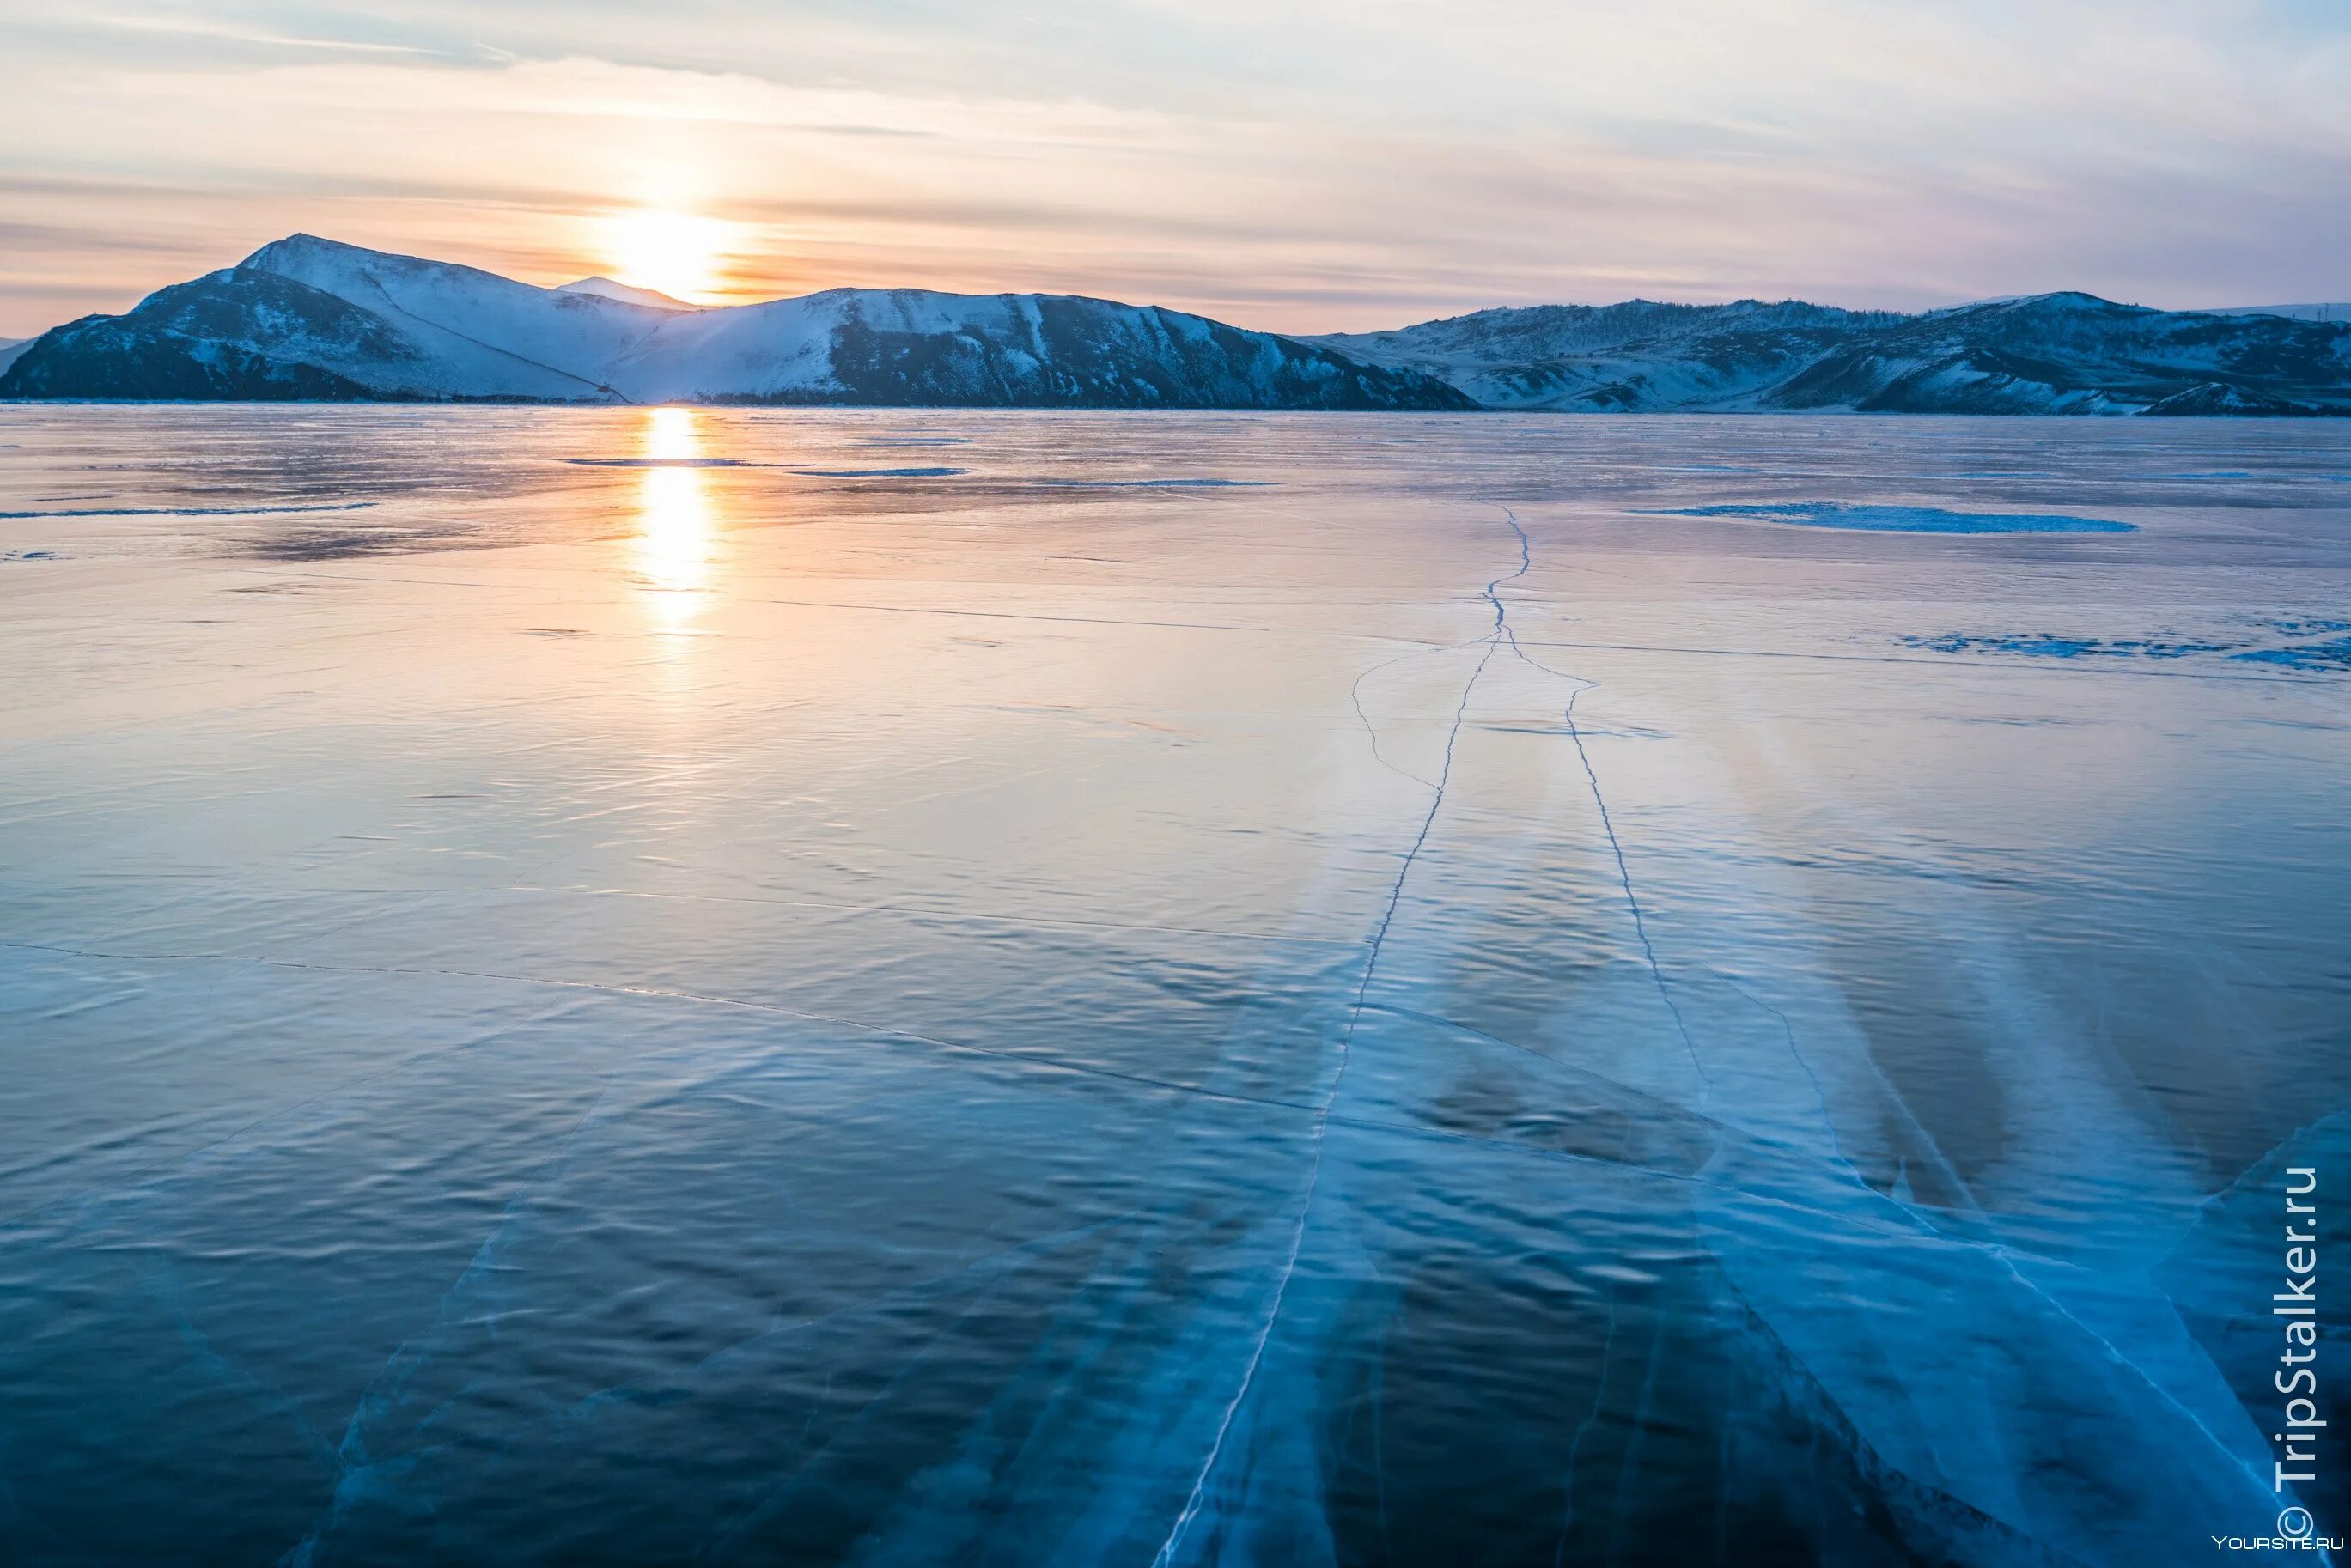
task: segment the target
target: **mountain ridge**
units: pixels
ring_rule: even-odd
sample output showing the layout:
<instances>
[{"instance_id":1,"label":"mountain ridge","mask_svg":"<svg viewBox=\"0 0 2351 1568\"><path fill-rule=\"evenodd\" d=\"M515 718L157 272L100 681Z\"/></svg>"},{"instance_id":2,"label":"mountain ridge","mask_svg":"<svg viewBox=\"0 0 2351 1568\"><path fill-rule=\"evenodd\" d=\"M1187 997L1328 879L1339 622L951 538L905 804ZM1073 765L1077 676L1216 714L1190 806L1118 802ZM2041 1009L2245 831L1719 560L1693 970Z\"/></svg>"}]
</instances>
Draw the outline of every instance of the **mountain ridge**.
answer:
<instances>
[{"instance_id":1,"label":"mountain ridge","mask_svg":"<svg viewBox=\"0 0 2351 1568\"><path fill-rule=\"evenodd\" d=\"M236 265L156 291L122 315L83 317L37 337L0 378L0 398L532 401L1467 410L1475 405L1441 379L1359 363L1333 350L1176 311L1069 296L842 289L740 306L683 309L614 297L600 290L543 288L481 270L298 234L262 246Z\"/></svg>"},{"instance_id":2,"label":"mountain ridge","mask_svg":"<svg viewBox=\"0 0 2351 1568\"><path fill-rule=\"evenodd\" d=\"M702 307L598 277L549 289L484 270L297 234L263 245L235 265L155 291L121 316L91 316L0 350L0 399L442 400L1237 409L2268 416L2351 413L2351 325L2260 312L2164 312L2072 291L1982 301L1913 314L1755 298L1708 306L1656 301L1492 308L1384 331L1296 336L1249 330L1189 313L1071 295L841 288L744 306Z\"/></svg>"},{"instance_id":3,"label":"mountain ridge","mask_svg":"<svg viewBox=\"0 0 2351 1568\"><path fill-rule=\"evenodd\" d=\"M1487 310L1383 332L1321 335L1311 340L1379 365L1439 374L1487 408L1614 411L2314 415L2351 413L2351 327L2256 313L2166 312L2065 291L1966 304L1917 314L1851 310L1790 300L1691 306L1641 300L1604 306L1544 306Z\"/></svg>"}]
</instances>

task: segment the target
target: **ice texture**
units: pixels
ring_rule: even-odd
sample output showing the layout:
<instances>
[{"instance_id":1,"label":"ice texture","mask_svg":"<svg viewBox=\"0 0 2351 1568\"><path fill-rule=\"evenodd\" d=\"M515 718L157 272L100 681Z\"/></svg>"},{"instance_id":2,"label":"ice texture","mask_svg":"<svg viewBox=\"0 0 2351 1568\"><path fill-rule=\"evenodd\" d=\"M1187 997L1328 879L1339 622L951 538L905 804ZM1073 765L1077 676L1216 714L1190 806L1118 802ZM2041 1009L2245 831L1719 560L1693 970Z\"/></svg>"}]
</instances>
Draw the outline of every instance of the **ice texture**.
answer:
<instances>
[{"instance_id":1,"label":"ice texture","mask_svg":"<svg viewBox=\"0 0 2351 1568\"><path fill-rule=\"evenodd\" d=\"M2351 1528L2350 1466L2281 1492L2272 1480L2283 1182L2318 1168L2330 1259L2351 1131L2351 677L2330 664L2351 569L2350 431L2332 425L1203 417L663 410L49 408L0 410L0 554L66 556L1 576L0 867L0 1558L12 1563L1145 1564L2152 1563L2204 1560L2213 1535L2267 1536L2289 1502ZM1727 513L1759 493L2127 521L2128 536L1762 529ZM809 485L879 443L956 441L956 485ZM2343 1303L2325 1287L2321 1379L2344 1419Z\"/></svg>"}]
</instances>

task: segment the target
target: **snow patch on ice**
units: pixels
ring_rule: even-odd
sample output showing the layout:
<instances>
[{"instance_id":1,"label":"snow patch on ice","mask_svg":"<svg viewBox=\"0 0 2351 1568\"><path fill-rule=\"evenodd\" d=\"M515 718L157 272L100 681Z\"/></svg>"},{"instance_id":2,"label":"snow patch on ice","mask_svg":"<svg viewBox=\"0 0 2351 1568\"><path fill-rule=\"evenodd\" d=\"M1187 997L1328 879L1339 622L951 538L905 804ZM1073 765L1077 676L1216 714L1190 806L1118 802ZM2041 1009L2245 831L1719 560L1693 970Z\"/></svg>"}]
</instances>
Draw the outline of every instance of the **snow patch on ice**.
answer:
<instances>
[{"instance_id":1,"label":"snow patch on ice","mask_svg":"<svg viewBox=\"0 0 2351 1568\"><path fill-rule=\"evenodd\" d=\"M2253 649L2230 654L2231 660L2266 665L2298 670L2351 670L2351 637L2339 637L2330 640L2286 647Z\"/></svg>"},{"instance_id":2,"label":"snow patch on ice","mask_svg":"<svg viewBox=\"0 0 2351 1568\"><path fill-rule=\"evenodd\" d=\"M1734 518L1844 530L1950 534L2083 533L2114 534L2137 532L2136 524L2112 520L2062 514L1958 512L1936 507L1889 504L1802 502L1763 504L1720 504L1682 508L1642 509L1643 514Z\"/></svg>"},{"instance_id":3,"label":"snow patch on ice","mask_svg":"<svg viewBox=\"0 0 2351 1568\"><path fill-rule=\"evenodd\" d=\"M2267 616L2229 618L2229 625L2250 627L2252 632L2224 631L2195 637L2166 633L2133 638L2072 636L2048 632L1906 634L1893 639L1902 647L1948 654L2009 654L2053 659L2169 659L2219 654L2231 660L2299 670L2351 670L2351 621L2304 614L2285 613Z\"/></svg>"},{"instance_id":4,"label":"snow patch on ice","mask_svg":"<svg viewBox=\"0 0 2351 1568\"><path fill-rule=\"evenodd\" d=\"M1136 488L1210 488L1270 487L1270 482L1205 477L1126 480L1088 480L1044 479L1035 482L1041 486L1051 488L1113 489Z\"/></svg>"},{"instance_id":5,"label":"snow patch on ice","mask_svg":"<svg viewBox=\"0 0 2351 1568\"><path fill-rule=\"evenodd\" d=\"M778 466L721 457L632 457L628 458L572 458L562 460L568 463L581 466L638 469L650 468L685 468L692 469Z\"/></svg>"},{"instance_id":6,"label":"snow patch on ice","mask_svg":"<svg viewBox=\"0 0 2351 1568\"><path fill-rule=\"evenodd\" d=\"M2052 634L1970 635L1954 633L1937 636L1906 635L1896 639L1904 646L1945 653L1996 652L2063 659L2098 657L2174 659L2200 654L2225 652L2238 644L2138 639L2116 639L2061 637Z\"/></svg>"},{"instance_id":7,"label":"snow patch on ice","mask_svg":"<svg viewBox=\"0 0 2351 1568\"><path fill-rule=\"evenodd\" d=\"M367 508L375 504L370 501L350 503L295 505L207 507L141 507L15 511L0 511L0 520L74 517L207 516L239 516L344 512Z\"/></svg>"},{"instance_id":8,"label":"snow patch on ice","mask_svg":"<svg viewBox=\"0 0 2351 1568\"><path fill-rule=\"evenodd\" d=\"M803 477L838 478L924 478L954 476L967 472L966 469L946 466L918 466L856 469L830 469L794 468L789 471Z\"/></svg>"}]
</instances>

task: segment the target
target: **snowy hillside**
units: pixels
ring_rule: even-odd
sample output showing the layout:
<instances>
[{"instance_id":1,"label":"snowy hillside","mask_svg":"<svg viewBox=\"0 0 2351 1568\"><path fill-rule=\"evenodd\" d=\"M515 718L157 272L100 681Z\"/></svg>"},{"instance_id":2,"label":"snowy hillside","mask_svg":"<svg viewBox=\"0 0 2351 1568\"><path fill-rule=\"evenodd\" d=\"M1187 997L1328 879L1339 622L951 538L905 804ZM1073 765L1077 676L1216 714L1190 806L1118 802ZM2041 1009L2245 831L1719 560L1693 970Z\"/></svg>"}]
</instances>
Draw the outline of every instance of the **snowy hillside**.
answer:
<instances>
[{"instance_id":1,"label":"snowy hillside","mask_svg":"<svg viewBox=\"0 0 2351 1568\"><path fill-rule=\"evenodd\" d=\"M0 338L0 374L4 374L24 349L31 343L32 339Z\"/></svg>"},{"instance_id":2,"label":"snowy hillside","mask_svg":"<svg viewBox=\"0 0 2351 1568\"><path fill-rule=\"evenodd\" d=\"M1738 397L1790 376L1845 339L1856 326L1900 319L1795 303L1702 306L1637 300L1604 306L1556 306L1490 310L1389 332L1324 337L1316 340L1375 363L1419 367L1446 378L1486 407L1630 410L1661 407L1698 406Z\"/></svg>"},{"instance_id":3,"label":"snowy hillside","mask_svg":"<svg viewBox=\"0 0 2351 1568\"><path fill-rule=\"evenodd\" d=\"M2116 304L2080 293L1991 301L1916 316L1750 301L1710 307L1653 304L1491 310L1387 332L1324 336L1314 340L1358 358L1442 375L1487 407L1611 411L1664 410L2047 414L2351 412L2351 327L2266 315L2164 312Z\"/></svg>"},{"instance_id":4,"label":"snowy hillside","mask_svg":"<svg viewBox=\"0 0 2351 1568\"><path fill-rule=\"evenodd\" d=\"M624 284L600 275L580 279L558 286L555 292L590 294L627 303L674 310L694 310L705 308L673 297L657 290Z\"/></svg>"},{"instance_id":5,"label":"snowy hillside","mask_svg":"<svg viewBox=\"0 0 2351 1568\"><path fill-rule=\"evenodd\" d=\"M2072 293L1993 300L1919 315L1846 310L1796 302L1697 306L1652 303L1490 310L1386 332L1291 339L1179 312L1075 296L845 289L748 306L705 309L600 277L547 289L478 270L298 235L266 245L236 266L158 291L120 317L90 317L0 352L0 398L430 400L1095 407L1894 412L1897 413L2267 415L2351 412L2351 324L2300 318L2284 307L2233 313L2157 311Z\"/></svg>"},{"instance_id":6,"label":"snowy hillside","mask_svg":"<svg viewBox=\"0 0 2351 1568\"><path fill-rule=\"evenodd\" d=\"M0 379L0 397L673 401L1180 408L1468 409L1471 402L1442 379L1358 363L1337 351L1176 312L1071 296L844 290L745 306L697 309L614 297L601 289L535 287L486 272L298 235L263 247L237 266L156 292L122 317L92 317L42 335Z\"/></svg>"},{"instance_id":7,"label":"snowy hillside","mask_svg":"<svg viewBox=\"0 0 2351 1568\"><path fill-rule=\"evenodd\" d=\"M2325 322L2351 323L2351 302L2335 301L2209 308L2204 314L2226 316L2263 315Z\"/></svg>"}]
</instances>

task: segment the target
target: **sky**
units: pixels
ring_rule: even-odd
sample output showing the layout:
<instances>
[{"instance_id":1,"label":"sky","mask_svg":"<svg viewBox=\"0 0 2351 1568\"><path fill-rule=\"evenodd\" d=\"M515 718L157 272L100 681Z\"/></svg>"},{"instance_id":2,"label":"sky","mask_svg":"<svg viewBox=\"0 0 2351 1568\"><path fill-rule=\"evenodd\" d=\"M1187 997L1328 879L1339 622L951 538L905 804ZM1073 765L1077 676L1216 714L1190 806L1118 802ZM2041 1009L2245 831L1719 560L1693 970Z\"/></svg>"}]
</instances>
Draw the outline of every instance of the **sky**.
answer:
<instances>
[{"instance_id":1,"label":"sky","mask_svg":"<svg viewBox=\"0 0 2351 1568\"><path fill-rule=\"evenodd\" d=\"M721 304L850 286L1076 292L1198 310L1246 326L1299 332L1384 327L1497 305L1757 296L1905 308L2066 287L2167 307L2351 298L2351 6L2335 0L1040 0L995 5L890 0L288 3L0 0L0 336L25 336L222 265L293 231L478 265L545 285L600 273Z\"/></svg>"}]
</instances>

